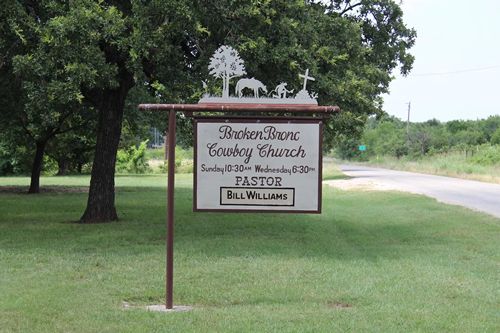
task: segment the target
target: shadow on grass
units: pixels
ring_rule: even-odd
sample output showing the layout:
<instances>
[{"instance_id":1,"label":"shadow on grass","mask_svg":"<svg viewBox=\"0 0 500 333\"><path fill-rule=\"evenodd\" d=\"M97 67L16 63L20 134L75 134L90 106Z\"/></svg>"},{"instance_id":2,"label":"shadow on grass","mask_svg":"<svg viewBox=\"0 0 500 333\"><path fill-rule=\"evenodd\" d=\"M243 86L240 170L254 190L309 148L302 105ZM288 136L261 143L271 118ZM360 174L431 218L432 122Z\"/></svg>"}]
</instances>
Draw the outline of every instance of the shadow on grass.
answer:
<instances>
[{"instance_id":1,"label":"shadow on grass","mask_svg":"<svg viewBox=\"0 0 500 333\"><path fill-rule=\"evenodd\" d=\"M55 193L53 194L62 193L88 193L88 186L76 186L54 185L49 186L44 186L40 188L40 194L49 193ZM29 186L15 185L10 186L0 186L0 193L15 194L29 194L28 192Z\"/></svg>"},{"instance_id":2,"label":"shadow on grass","mask_svg":"<svg viewBox=\"0 0 500 333\"><path fill-rule=\"evenodd\" d=\"M333 258L343 260L359 259L396 258L416 255L420 247L446 244L446 240L433 236L424 230L418 221L399 222L397 214L392 218L377 211L365 208L363 213L350 215L349 210L360 209L352 202L345 202L345 207L338 203L325 209L322 215L296 214L277 214L273 213L251 214L191 213L186 212L178 213L178 220L176 228L176 245L198 254L207 253L223 257L242 256L240 257L266 256Z\"/></svg>"},{"instance_id":3,"label":"shadow on grass","mask_svg":"<svg viewBox=\"0 0 500 333\"><path fill-rule=\"evenodd\" d=\"M352 195L342 199L334 198L333 190L325 189L323 214L229 213L192 213L192 189L179 187L176 191L175 232L175 249L186 256L237 257L269 256L331 258L343 260L389 258L418 255L418 248L436 244L446 246L447 239L436 237L423 226L423 221L404 217L407 213L405 203L390 203L390 207L380 208L380 204L376 202L361 209L357 197ZM117 192L117 203L120 221L106 224L83 225L65 222L78 220L85 206L87 194L67 192L64 196L48 194L41 196L23 196L16 194L2 194L2 203L0 207L4 213L0 219L0 230L3 235L0 245L26 251L43 248L67 252L99 253L105 251L124 256L150 251L154 248L164 250L166 208L165 189L153 188L120 187ZM390 198L397 194L384 194Z\"/></svg>"},{"instance_id":4,"label":"shadow on grass","mask_svg":"<svg viewBox=\"0 0 500 333\"><path fill-rule=\"evenodd\" d=\"M341 174L337 175L328 175L323 177L322 179L323 181L328 180L344 180L353 178L349 176L344 174L340 175Z\"/></svg>"}]
</instances>

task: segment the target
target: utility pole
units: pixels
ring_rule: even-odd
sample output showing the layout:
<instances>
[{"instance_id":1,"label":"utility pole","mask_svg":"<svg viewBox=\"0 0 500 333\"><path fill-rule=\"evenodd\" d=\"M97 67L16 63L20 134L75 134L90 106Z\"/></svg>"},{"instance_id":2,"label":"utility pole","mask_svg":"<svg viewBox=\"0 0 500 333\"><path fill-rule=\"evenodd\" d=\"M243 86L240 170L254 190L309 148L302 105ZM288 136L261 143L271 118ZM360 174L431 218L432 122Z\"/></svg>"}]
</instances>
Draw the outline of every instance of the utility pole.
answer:
<instances>
[{"instance_id":1,"label":"utility pole","mask_svg":"<svg viewBox=\"0 0 500 333\"><path fill-rule=\"evenodd\" d=\"M407 102L409 103L405 103L408 105L407 114L407 134L408 140L410 136L409 131L410 116L411 106L411 101Z\"/></svg>"},{"instance_id":2,"label":"utility pole","mask_svg":"<svg viewBox=\"0 0 500 333\"><path fill-rule=\"evenodd\" d=\"M409 128L410 120L411 102L410 100L408 103L405 103L408 105L407 114L407 124L406 128L407 136L407 140L406 144L409 152L410 146L410 133Z\"/></svg>"}]
</instances>

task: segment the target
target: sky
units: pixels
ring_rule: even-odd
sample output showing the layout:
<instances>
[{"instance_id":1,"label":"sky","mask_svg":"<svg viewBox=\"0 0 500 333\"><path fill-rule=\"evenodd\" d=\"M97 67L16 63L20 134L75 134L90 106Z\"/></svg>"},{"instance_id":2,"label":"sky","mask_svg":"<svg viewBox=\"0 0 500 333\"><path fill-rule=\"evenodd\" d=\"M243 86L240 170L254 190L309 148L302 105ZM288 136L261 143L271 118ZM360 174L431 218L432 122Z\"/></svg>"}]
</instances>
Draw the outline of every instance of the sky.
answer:
<instances>
[{"instance_id":1,"label":"sky","mask_svg":"<svg viewBox=\"0 0 500 333\"><path fill-rule=\"evenodd\" d=\"M417 32L416 44L410 51L416 58L411 73L406 77L402 77L398 70L394 72L395 79L390 83L390 93L384 96L384 111L403 120L407 120L408 102L411 102L410 121L419 122L435 118L441 121L460 119L484 119L491 115L500 115L500 0L404 0L401 6L404 13L404 20L408 27L413 27Z\"/></svg>"}]
</instances>

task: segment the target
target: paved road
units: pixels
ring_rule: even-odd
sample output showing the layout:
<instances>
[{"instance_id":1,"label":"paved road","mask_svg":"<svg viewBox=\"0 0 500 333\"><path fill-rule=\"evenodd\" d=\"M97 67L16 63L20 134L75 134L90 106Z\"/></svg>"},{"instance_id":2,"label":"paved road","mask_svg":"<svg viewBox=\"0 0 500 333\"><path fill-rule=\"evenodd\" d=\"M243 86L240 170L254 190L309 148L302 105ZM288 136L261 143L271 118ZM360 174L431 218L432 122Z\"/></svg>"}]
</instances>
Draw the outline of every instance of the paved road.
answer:
<instances>
[{"instance_id":1,"label":"paved road","mask_svg":"<svg viewBox=\"0 0 500 333\"><path fill-rule=\"evenodd\" d=\"M441 202L459 205L487 213L500 218L500 185L462 179L407 172L353 165L340 165L342 171L349 176L366 180L392 189L421 194L434 198Z\"/></svg>"}]
</instances>

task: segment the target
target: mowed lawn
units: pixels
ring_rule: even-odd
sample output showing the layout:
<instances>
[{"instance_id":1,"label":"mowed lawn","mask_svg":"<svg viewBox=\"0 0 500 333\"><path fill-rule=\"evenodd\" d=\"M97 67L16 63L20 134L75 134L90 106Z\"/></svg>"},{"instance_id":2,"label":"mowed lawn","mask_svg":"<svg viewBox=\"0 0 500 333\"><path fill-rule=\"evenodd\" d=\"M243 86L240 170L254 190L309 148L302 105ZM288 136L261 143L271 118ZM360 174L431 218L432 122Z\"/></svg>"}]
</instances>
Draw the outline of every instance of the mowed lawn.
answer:
<instances>
[{"instance_id":1,"label":"mowed lawn","mask_svg":"<svg viewBox=\"0 0 500 333\"><path fill-rule=\"evenodd\" d=\"M165 314L144 311L143 306L164 302L165 266L165 176L118 176L116 198L120 221L108 224L84 225L74 223L84 211L87 195L82 187L88 184L88 177L48 177L41 180L42 185L65 185L38 195L28 195L0 189L0 332L500 332L500 220L455 206L447 206L425 197L392 192L350 192L324 187L322 215L192 213L192 175L178 175L176 187L176 213L174 304L194 306L191 312ZM27 185L28 178L0 178L0 185Z\"/></svg>"}]
</instances>

